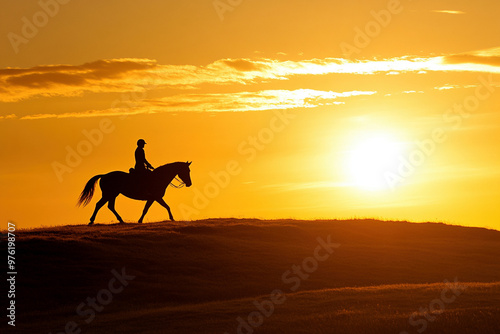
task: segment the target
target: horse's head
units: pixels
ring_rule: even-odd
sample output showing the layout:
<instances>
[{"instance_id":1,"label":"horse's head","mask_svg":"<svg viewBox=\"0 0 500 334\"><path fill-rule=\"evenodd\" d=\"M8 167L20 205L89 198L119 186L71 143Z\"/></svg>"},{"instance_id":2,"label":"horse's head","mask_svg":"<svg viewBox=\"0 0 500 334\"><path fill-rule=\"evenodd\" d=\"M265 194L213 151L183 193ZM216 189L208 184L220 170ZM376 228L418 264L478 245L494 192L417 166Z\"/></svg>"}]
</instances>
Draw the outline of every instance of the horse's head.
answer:
<instances>
[{"instance_id":1,"label":"horse's head","mask_svg":"<svg viewBox=\"0 0 500 334\"><path fill-rule=\"evenodd\" d=\"M179 177L186 186L186 187L190 187L192 184L190 174L190 170L189 166L190 166L192 162L187 162L185 163L181 163L181 169L178 173L178 175Z\"/></svg>"}]
</instances>

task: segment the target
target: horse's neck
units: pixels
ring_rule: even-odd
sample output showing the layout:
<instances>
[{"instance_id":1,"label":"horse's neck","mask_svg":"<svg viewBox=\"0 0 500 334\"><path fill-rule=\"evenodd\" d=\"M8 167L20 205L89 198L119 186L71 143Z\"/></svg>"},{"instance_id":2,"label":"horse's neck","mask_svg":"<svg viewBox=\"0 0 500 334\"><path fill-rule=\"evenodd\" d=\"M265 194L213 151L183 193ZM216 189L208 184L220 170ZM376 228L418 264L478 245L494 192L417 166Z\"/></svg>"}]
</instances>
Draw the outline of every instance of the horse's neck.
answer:
<instances>
[{"instance_id":1,"label":"horse's neck","mask_svg":"<svg viewBox=\"0 0 500 334\"><path fill-rule=\"evenodd\" d=\"M159 181L163 183L168 186L170 184L177 174L177 171L170 168L165 168L158 172L158 175Z\"/></svg>"}]
</instances>

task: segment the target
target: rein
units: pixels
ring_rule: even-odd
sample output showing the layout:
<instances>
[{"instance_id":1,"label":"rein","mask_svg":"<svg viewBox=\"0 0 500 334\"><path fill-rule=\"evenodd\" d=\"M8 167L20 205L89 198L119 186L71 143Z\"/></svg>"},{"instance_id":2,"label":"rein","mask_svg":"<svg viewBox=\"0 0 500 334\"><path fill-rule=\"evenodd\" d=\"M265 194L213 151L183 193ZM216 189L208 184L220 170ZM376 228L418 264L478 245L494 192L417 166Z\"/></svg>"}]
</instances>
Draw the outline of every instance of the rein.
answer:
<instances>
[{"instance_id":1,"label":"rein","mask_svg":"<svg viewBox=\"0 0 500 334\"><path fill-rule=\"evenodd\" d=\"M177 185L172 182L169 183L169 185L173 187L178 189L184 187L185 185L185 183L180 179L176 176L172 179L172 181L175 180L180 184ZM155 169L155 171L160 170L158 169L163 169L163 167L166 167L173 164L165 164L167 165L163 165Z\"/></svg>"}]
</instances>

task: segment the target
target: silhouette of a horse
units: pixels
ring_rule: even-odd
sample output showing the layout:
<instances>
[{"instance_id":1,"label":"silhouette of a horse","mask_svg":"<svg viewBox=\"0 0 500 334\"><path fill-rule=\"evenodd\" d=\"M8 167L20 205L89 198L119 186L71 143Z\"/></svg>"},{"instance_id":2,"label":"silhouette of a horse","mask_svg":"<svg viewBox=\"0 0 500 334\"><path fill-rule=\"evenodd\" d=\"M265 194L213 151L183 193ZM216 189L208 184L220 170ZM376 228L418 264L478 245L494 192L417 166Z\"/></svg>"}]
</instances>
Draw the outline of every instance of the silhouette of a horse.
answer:
<instances>
[{"instance_id":1,"label":"silhouette of a horse","mask_svg":"<svg viewBox=\"0 0 500 334\"><path fill-rule=\"evenodd\" d=\"M115 201L117 196L121 194L132 199L146 201L142 215L138 222L142 223L143 219L153 202L157 202L168 210L170 220L174 221L170 208L163 199L166 189L175 177L178 175L187 188L191 186L190 169L191 162L175 162L158 167L147 175L147 188L144 184L145 180L141 180L136 176L120 171L114 171L107 174L96 175L88 181L78 200L78 205L85 205L89 204L93 196L96 182L100 179L100 186L102 193L102 197L97 203L94 211L90 219L89 225L92 225L100 208L108 202L108 208L113 212L120 223L125 223L115 209Z\"/></svg>"}]
</instances>

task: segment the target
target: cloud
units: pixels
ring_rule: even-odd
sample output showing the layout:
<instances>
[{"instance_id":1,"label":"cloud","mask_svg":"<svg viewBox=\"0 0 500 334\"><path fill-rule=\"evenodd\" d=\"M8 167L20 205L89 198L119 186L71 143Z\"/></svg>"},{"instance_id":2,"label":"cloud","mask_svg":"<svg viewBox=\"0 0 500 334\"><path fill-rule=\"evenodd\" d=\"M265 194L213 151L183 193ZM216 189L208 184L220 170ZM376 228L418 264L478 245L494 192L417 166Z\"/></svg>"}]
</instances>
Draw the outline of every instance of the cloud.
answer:
<instances>
[{"instance_id":1,"label":"cloud","mask_svg":"<svg viewBox=\"0 0 500 334\"><path fill-rule=\"evenodd\" d=\"M475 88L479 86L480 85L475 84L463 85L449 84L445 84L447 85L433 87L436 90L440 90L440 91L456 89L462 89ZM494 84L493 86L495 86Z\"/></svg>"},{"instance_id":2,"label":"cloud","mask_svg":"<svg viewBox=\"0 0 500 334\"><path fill-rule=\"evenodd\" d=\"M434 10L431 12L447 14L459 15L466 14L466 12L455 10Z\"/></svg>"},{"instance_id":3,"label":"cloud","mask_svg":"<svg viewBox=\"0 0 500 334\"><path fill-rule=\"evenodd\" d=\"M458 85L446 84L447 85L439 86L434 87L434 89L439 90L448 90L460 88L461 86Z\"/></svg>"},{"instance_id":4,"label":"cloud","mask_svg":"<svg viewBox=\"0 0 500 334\"><path fill-rule=\"evenodd\" d=\"M474 69L480 72L485 72L500 73L500 47L481 50L458 54L449 55L442 57L442 62L445 67L455 68L461 68L464 70L470 69L468 70Z\"/></svg>"},{"instance_id":5,"label":"cloud","mask_svg":"<svg viewBox=\"0 0 500 334\"><path fill-rule=\"evenodd\" d=\"M311 108L328 105L341 104L344 102L336 101L341 98L364 95L372 95L376 93L372 91L354 91L338 93L339 92L313 90L309 89L301 89L297 90L270 90L255 92L245 92L226 94L189 94L178 96L173 96L160 99L147 101L149 107L159 107L163 110L180 111L208 111L212 112L237 111L250 111L301 108Z\"/></svg>"},{"instance_id":6,"label":"cloud","mask_svg":"<svg viewBox=\"0 0 500 334\"><path fill-rule=\"evenodd\" d=\"M130 107L103 109L105 110L91 110L80 113L48 114L28 115L20 119L27 120L53 118L78 118L87 117L120 116L140 114L147 114L169 112L236 112L304 108L312 108L322 106L329 106L344 103L344 99L357 96L374 95L375 91L356 91L342 92L322 91L305 89L297 90L269 90L253 92L247 92L216 94L188 94L176 95L157 99L143 100Z\"/></svg>"},{"instance_id":7,"label":"cloud","mask_svg":"<svg viewBox=\"0 0 500 334\"><path fill-rule=\"evenodd\" d=\"M263 65L258 65L248 60L240 59L233 60L229 59L227 60L223 60L224 63L233 68L240 71L259 71L266 70L266 67Z\"/></svg>"},{"instance_id":8,"label":"cloud","mask_svg":"<svg viewBox=\"0 0 500 334\"><path fill-rule=\"evenodd\" d=\"M417 93L419 94L426 93L423 91L407 90L408 91L403 91L402 94L413 94Z\"/></svg>"},{"instance_id":9,"label":"cloud","mask_svg":"<svg viewBox=\"0 0 500 334\"><path fill-rule=\"evenodd\" d=\"M38 96L69 96L80 95L86 92L118 92L135 90L142 85L146 84L143 73L153 71L158 67L155 61L147 59L119 59L117 60L102 60L77 66L69 65L45 65L25 69L11 68L0 69L0 101L11 102Z\"/></svg>"},{"instance_id":10,"label":"cloud","mask_svg":"<svg viewBox=\"0 0 500 334\"><path fill-rule=\"evenodd\" d=\"M10 115L0 116L0 121L4 120L17 118L17 115L13 114L8 114Z\"/></svg>"},{"instance_id":11,"label":"cloud","mask_svg":"<svg viewBox=\"0 0 500 334\"><path fill-rule=\"evenodd\" d=\"M500 56L481 56L470 54L462 54L460 55L453 55L445 57L444 56L444 60L446 64L472 64L487 65L491 66L500 67Z\"/></svg>"},{"instance_id":12,"label":"cloud","mask_svg":"<svg viewBox=\"0 0 500 334\"><path fill-rule=\"evenodd\" d=\"M83 112L77 112L58 114L41 114L27 115L20 118L22 120L35 120L55 118L61 119L66 118L78 118L99 117L120 116L124 117L125 116L141 114L155 113L156 112L146 110L142 110L138 108L132 108L127 110L121 109L116 109L94 110L90 110Z\"/></svg>"},{"instance_id":13,"label":"cloud","mask_svg":"<svg viewBox=\"0 0 500 334\"><path fill-rule=\"evenodd\" d=\"M425 73L432 71L466 71L500 73L500 52L498 48L472 53L436 57L412 57L408 56L378 60L350 60L339 58L312 59L299 61L268 59L221 59L205 66L183 65L160 65L155 60L130 58L105 60L79 65L47 65L28 68L10 68L0 69L0 101L11 102L37 97L66 96L78 96L90 92L96 93L145 91L154 88L181 88L188 89L199 88L202 84L224 85L235 84L248 85L276 80L288 80L294 77L336 74L371 75L379 73L394 74L402 74L410 72Z\"/></svg>"}]
</instances>

